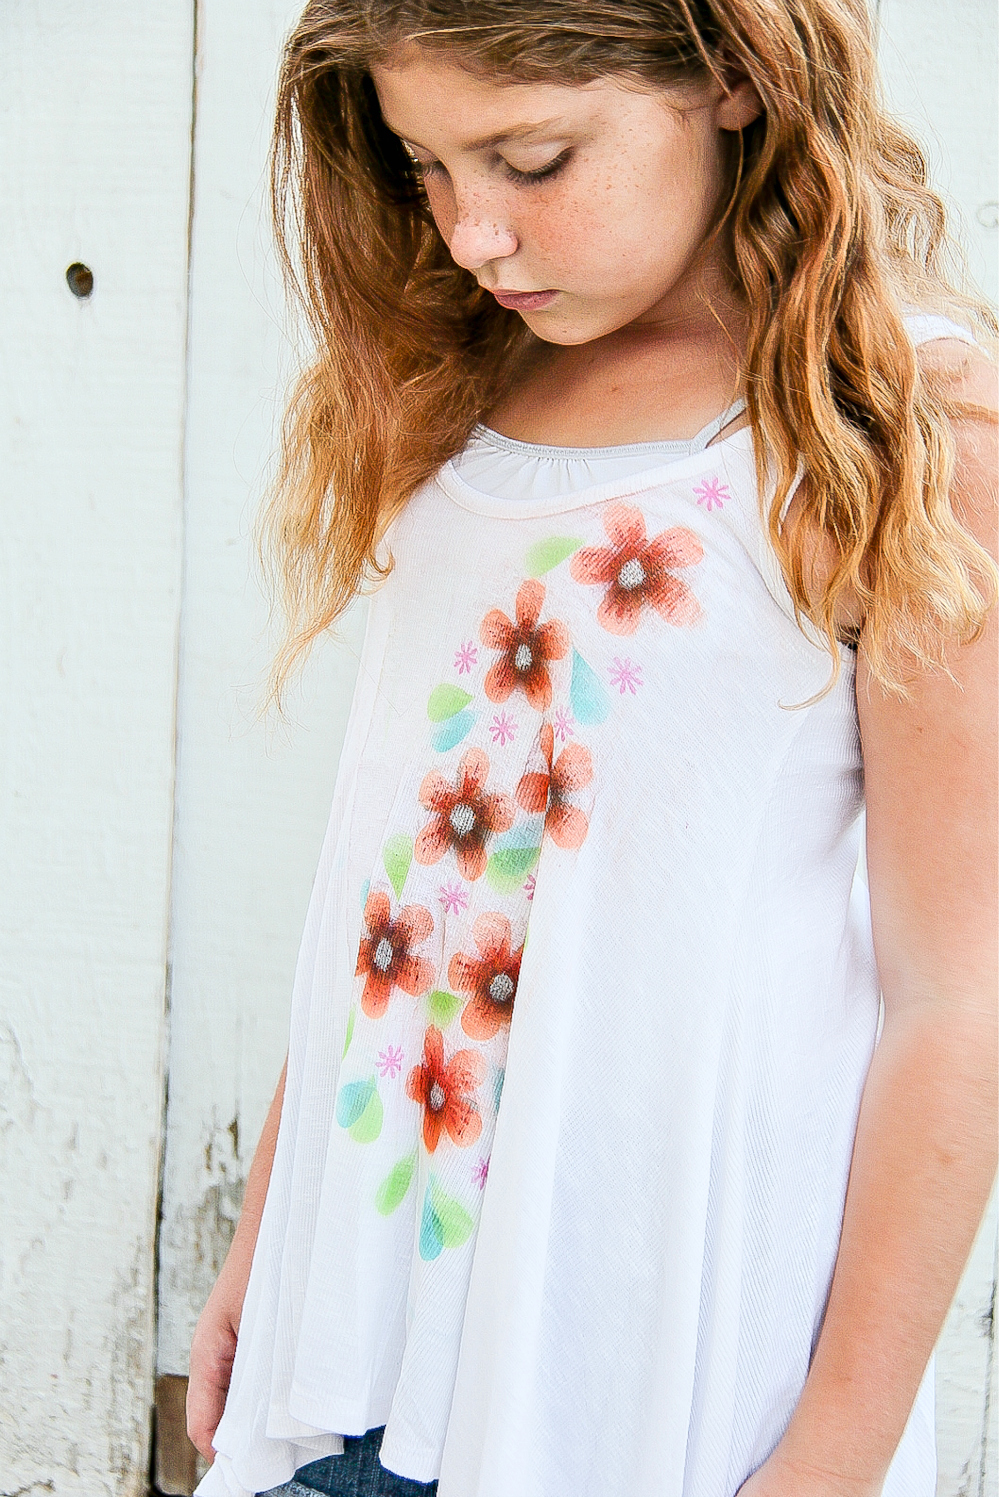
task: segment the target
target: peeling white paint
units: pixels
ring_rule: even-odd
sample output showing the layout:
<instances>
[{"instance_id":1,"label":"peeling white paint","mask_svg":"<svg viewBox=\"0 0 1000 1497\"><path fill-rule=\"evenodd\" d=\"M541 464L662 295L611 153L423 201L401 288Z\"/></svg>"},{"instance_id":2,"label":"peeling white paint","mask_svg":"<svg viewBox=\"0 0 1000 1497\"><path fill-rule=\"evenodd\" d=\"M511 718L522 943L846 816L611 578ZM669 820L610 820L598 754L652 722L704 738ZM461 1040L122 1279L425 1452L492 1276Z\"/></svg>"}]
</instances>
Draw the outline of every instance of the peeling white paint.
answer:
<instances>
[{"instance_id":1,"label":"peeling white paint","mask_svg":"<svg viewBox=\"0 0 1000 1497\"><path fill-rule=\"evenodd\" d=\"M183 624L178 716L177 810L171 926L170 1080L160 1253L158 1372L185 1375L193 1326L230 1240L250 1157L286 1052L290 979L328 810L356 667L358 620L346 626L344 642L320 650L304 691L292 702L290 727L255 720L267 662L266 611L250 532L274 446L286 378L295 362L270 241L265 166L281 42L301 7L293 0L201 0L191 276Z\"/></svg>"},{"instance_id":2,"label":"peeling white paint","mask_svg":"<svg viewBox=\"0 0 1000 1497\"><path fill-rule=\"evenodd\" d=\"M0 49L0 186L5 228L0 466L4 535L0 556L0 784L0 834L5 854L0 934L0 1491L75 1497L138 1497L145 1489L153 1344L153 1236L162 1107L163 995L173 771L172 754L181 535L180 478L192 38L190 8L159 0L106 0L94 7L63 0L5 0ZM64 273L77 260L94 271L94 294L83 302L71 295Z\"/></svg>"}]
</instances>

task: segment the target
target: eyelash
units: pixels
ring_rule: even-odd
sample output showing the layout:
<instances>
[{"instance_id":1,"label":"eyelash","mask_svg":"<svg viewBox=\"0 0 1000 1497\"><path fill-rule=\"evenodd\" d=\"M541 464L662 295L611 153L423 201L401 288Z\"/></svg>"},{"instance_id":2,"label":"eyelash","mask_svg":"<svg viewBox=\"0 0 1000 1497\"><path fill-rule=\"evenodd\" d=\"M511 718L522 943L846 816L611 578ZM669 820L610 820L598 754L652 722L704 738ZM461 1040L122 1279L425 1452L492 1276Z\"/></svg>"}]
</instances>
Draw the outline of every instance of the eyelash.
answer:
<instances>
[{"instance_id":1,"label":"eyelash","mask_svg":"<svg viewBox=\"0 0 1000 1497\"><path fill-rule=\"evenodd\" d=\"M513 168L509 163L503 162L504 173L510 180L519 185L530 185L555 177L568 163L572 151L569 147L543 168L530 172L523 172ZM440 163L422 164L411 157L411 164L416 175L422 180L434 175L441 170Z\"/></svg>"}]
</instances>

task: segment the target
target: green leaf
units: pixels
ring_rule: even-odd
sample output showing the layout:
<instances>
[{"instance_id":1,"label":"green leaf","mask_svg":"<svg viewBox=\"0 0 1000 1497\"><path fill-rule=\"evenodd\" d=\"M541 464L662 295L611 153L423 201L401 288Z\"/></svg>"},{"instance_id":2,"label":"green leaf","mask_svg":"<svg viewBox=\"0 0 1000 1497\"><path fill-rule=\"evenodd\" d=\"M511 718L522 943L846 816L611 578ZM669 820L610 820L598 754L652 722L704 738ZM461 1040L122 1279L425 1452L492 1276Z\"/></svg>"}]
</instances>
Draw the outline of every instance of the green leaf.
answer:
<instances>
[{"instance_id":1,"label":"green leaf","mask_svg":"<svg viewBox=\"0 0 1000 1497\"><path fill-rule=\"evenodd\" d=\"M429 1014L433 1021L442 1029L447 1027L462 1006L463 1000L459 997L445 990L437 990L430 993L427 1001Z\"/></svg>"},{"instance_id":2,"label":"green leaf","mask_svg":"<svg viewBox=\"0 0 1000 1497\"><path fill-rule=\"evenodd\" d=\"M443 1246L447 1248L452 1248L460 1246L467 1241L475 1226L473 1218L457 1200L444 1194L434 1182L431 1187L433 1194L433 1209L437 1219Z\"/></svg>"},{"instance_id":3,"label":"green leaf","mask_svg":"<svg viewBox=\"0 0 1000 1497\"><path fill-rule=\"evenodd\" d=\"M336 1110L337 1123L342 1127L350 1129L364 1113L376 1088L374 1077L365 1080L348 1083L341 1088L337 1097Z\"/></svg>"},{"instance_id":4,"label":"green leaf","mask_svg":"<svg viewBox=\"0 0 1000 1497\"><path fill-rule=\"evenodd\" d=\"M538 542L528 550L525 560L525 568L530 577L536 578L551 570L582 546L582 540L573 537L553 536Z\"/></svg>"},{"instance_id":5,"label":"green leaf","mask_svg":"<svg viewBox=\"0 0 1000 1497\"><path fill-rule=\"evenodd\" d=\"M442 722L459 712L473 699L469 693L456 686L443 682L433 690L428 701L427 712L428 718L435 723Z\"/></svg>"},{"instance_id":6,"label":"green leaf","mask_svg":"<svg viewBox=\"0 0 1000 1497\"><path fill-rule=\"evenodd\" d=\"M525 848L511 847L495 852L487 862L486 877L491 886L501 893L512 893L526 878L537 863L541 847Z\"/></svg>"},{"instance_id":7,"label":"green leaf","mask_svg":"<svg viewBox=\"0 0 1000 1497\"><path fill-rule=\"evenodd\" d=\"M402 892L412 860L413 852L413 840L404 834L397 834L388 839L383 850L383 863L398 899L402 897Z\"/></svg>"},{"instance_id":8,"label":"green leaf","mask_svg":"<svg viewBox=\"0 0 1000 1497\"><path fill-rule=\"evenodd\" d=\"M396 1210L407 1194L413 1178L417 1156L415 1151L396 1164L380 1185L376 1194L376 1207L380 1214L387 1216Z\"/></svg>"},{"instance_id":9,"label":"green leaf","mask_svg":"<svg viewBox=\"0 0 1000 1497\"><path fill-rule=\"evenodd\" d=\"M363 1112L349 1129L352 1138L358 1143L369 1143L378 1137L381 1131L383 1122L383 1106L377 1088L372 1093Z\"/></svg>"},{"instance_id":10,"label":"green leaf","mask_svg":"<svg viewBox=\"0 0 1000 1497\"><path fill-rule=\"evenodd\" d=\"M342 1054L342 1058L345 1056L352 1040L356 1018L356 1009L352 1008L350 1012L347 1024L346 1034Z\"/></svg>"},{"instance_id":11,"label":"green leaf","mask_svg":"<svg viewBox=\"0 0 1000 1497\"><path fill-rule=\"evenodd\" d=\"M471 711L461 711L446 721L432 733L431 739L433 747L439 752L446 752L467 736L476 720L476 714Z\"/></svg>"}]
</instances>

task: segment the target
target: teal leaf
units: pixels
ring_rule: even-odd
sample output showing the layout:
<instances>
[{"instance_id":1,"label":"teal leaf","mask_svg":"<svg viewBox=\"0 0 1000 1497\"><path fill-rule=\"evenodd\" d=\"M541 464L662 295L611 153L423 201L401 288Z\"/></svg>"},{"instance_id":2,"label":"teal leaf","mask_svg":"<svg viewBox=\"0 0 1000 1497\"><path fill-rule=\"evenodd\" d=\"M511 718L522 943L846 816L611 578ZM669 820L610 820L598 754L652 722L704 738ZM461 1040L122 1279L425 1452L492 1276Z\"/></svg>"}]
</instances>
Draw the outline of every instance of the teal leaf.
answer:
<instances>
[{"instance_id":1,"label":"teal leaf","mask_svg":"<svg viewBox=\"0 0 1000 1497\"><path fill-rule=\"evenodd\" d=\"M493 844L495 851L514 849L537 849L541 841L544 824L544 814L538 814L516 824L511 830L498 836Z\"/></svg>"},{"instance_id":2,"label":"teal leaf","mask_svg":"<svg viewBox=\"0 0 1000 1497\"><path fill-rule=\"evenodd\" d=\"M451 1248L460 1246L466 1242L472 1233L475 1225L473 1218L458 1200L446 1195L434 1182L430 1182L430 1187L433 1197L433 1210L436 1217L444 1247Z\"/></svg>"},{"instance_id":3,"label":"teal leaf","mask_svg":"<svg viewBox=\"0 0 1000 1497\"><path fill-rule=\"evenodd\" d=\"M495 1068L493 1080L494 1082L494 1111L496 1112L499 1108L502 1091L504 1083L505 1073L505 1068Z\"/></svg>"},{"instance_id":4,"label":"teal leaf","mask_svg":"<svg viewBox=\"0 0 1000 1497\"><path fill-rule=\"evenodd\" d=\"M432 1202L430 1183L428 1185L424 1200L419 1241L419 1256L425 1261L432 1261L439 1256L444 1246L444 1236L441 1224Z\"/></svg>"},{"instance_id":5,"label":"teal leaf","mask_svg":"<svg viewBox=\"0 0 1000 1497\"><path fill-rule=\"evenodd\" d=\"M443 682L433 690L428 701L427 712L428 717L432 722L440 723L460 712L473 699L469 693L456 686Z\"/></svg>"},{"instance_id":6,"label":"teal leaf","mask_svg":"<svg viewBox=\"0 0 1000 1497\"><path fill-rule=\"evenodd\" d=\"M601 723L607 718L611 705L610 696L595 673L578 652L573 650L570 696L574 714L579 724L590 725Z\"/></svg>"},{"instance_id":7,"label":"teal leaf","mask_svg":"<svg viewBox=\"0 0 1000 1497\"><path fill-rule=\"evenodd\" d=\"M398 834L388 839L383 850L383 863L398 900L402 895L402 891L412 861L413 851L413 840L404 834Z\"/></svg>"},{"instance_id":8,"label":"teal leaf","mask_svg":"<svg viewBox=\"0 0 1000 1497\"><path fill-rule=\"evenodd\" d=\"M396 1210L407 1194L413 1178L417 1156L415 1151L396 1164L378 1188L375 1200L376 1208L384 1217Z\"/></svg>"},{"instance_id":9,"label":"teal leaf","mask_svg":"<svg viewBox=\"0 0 1000 1497\"><path fill-rule=\"evenodd\" d=\"M470 711L460 711L445 722L432 735L432 745L439 752L445 752L466 737L476 720L476 714Z\"/></svg>"},{"instance_id":10,"label":"teal leaf","mask_svg":"<svg viewBox=\"0 0 1000 1497\"><path fill-rule=\"evenodd\" d=\"M430 1016L437 1025L443 1029L449 1025L457 1012L462 1007L463 999L445 990L435 990L428 997L428 1009Z\"/></svg>"},{"instance_id":11,"label":"teal leaf","mask_svg":"<svg viewBox=\"0 0 1000 1497\"><path fill-rule=\"evenodd\" d=\"M376 1088L374 1077L365 1080L348 1083L341 1088L337 1098L336 1109L337 1122L341 1127L349 1129L362 1117Z\"/></svg>"},{"instance_id":12,"label":"teal leaf","mask_svg":"<svg viewBox=\"0 0 1000 1497\"><path fill-rule=\"evenodd\" d=\"M352 1008L350 1012L347 1024L346 1033L342 1055L342 1059L346 1054L351 1042L354 1032L356 1017L356 1009Z\"/></svg>"},{"instance_id":13,"label":"teal leaf","mask_svg":"<svg viewBox=\"0 0 1000 1497\"><path fill-rule=\"evenodd\" d=\"M540 853L540 846L527 848L509 847L493 853L487 864L486 877L491 886L499 892L505 894L513 893L524 881L528 873L534 868Z\"/></svg>"},{"instance_id":14,"label":"teal leaf","mask_svg":"<svg viewBox=\"0 0 1000 1497\"><path fill-rule=\"evenodd\" d=\"M383 1121L383 1104L376 1088L372 1093L364 1110L349 1129L352 1138L358 1143L369 1143L376 1139L381 1132Z\"/></svg>"},{"instance_id":15,"label":"teal leaf","mask_svg":"<svg viewBox=\"0 0 1000 1497\"><path fill-rule=\"evenodd\" d=\"M551 570L581 547L583 543L580 539L562 536L555 536L543 540L537 543L528 550L525 560L525 569L530 577L536 578Z\"/></svg>"},{"instance_id":16,"label":"teal leaf","mask_svg":"<svg viewBox=\"0 0 1000 1497\"><path fill-rule=\"evenodd\" d=\"M369 879L362 884L361 891L361 906L363 911L366 906L370 889L371 880Z\"/></svg>"}]
</instances>

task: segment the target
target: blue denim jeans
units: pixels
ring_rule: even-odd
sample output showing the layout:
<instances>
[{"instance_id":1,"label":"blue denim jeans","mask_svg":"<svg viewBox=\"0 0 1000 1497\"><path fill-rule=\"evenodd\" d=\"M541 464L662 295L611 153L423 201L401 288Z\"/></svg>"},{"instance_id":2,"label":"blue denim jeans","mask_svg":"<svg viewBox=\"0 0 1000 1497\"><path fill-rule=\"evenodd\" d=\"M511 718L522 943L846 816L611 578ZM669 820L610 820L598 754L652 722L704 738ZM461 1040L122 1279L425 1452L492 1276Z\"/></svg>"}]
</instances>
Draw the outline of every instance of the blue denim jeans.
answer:
<instances>
[{"instance_id":1,"label":"blue denim jeans","mask_svg":"<svg viewBox=\"0 0 1000 1497\"><path fill-rule=\"evenodd\" d=\"M436 1497L438 1481L424 1483L390 1473L379 1463L379 1453L384 1427L369 1430L362 1438L344 1437L344 1454L337 1456L329 1456L300 1468L290 1482L258 1497L312 1497L317 1493L329 1497Z\"/></svg>"}]
</instances>

